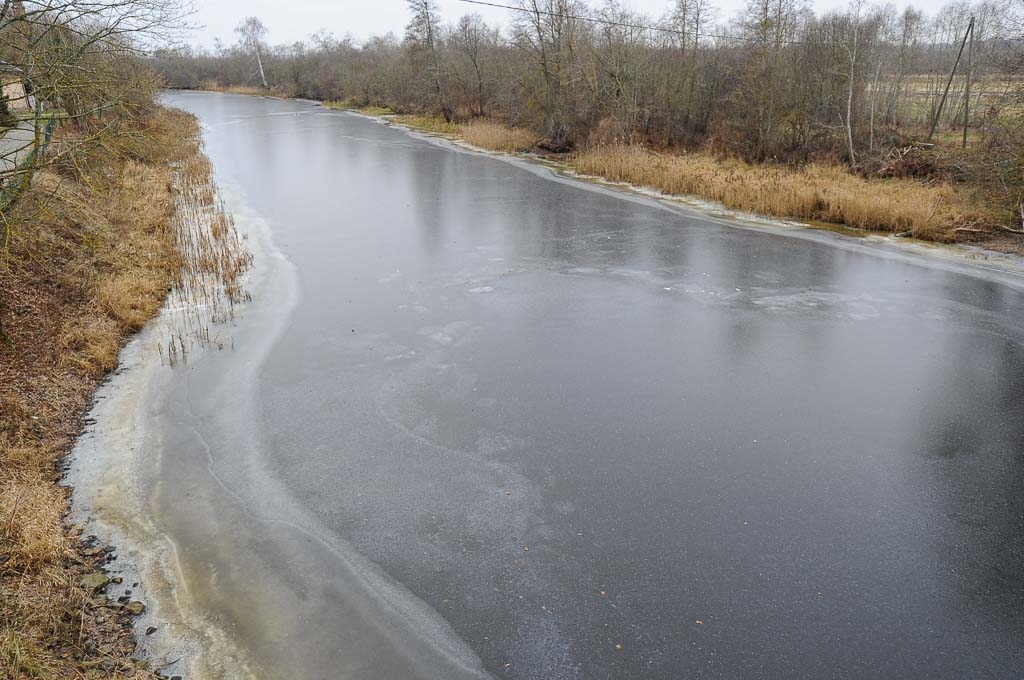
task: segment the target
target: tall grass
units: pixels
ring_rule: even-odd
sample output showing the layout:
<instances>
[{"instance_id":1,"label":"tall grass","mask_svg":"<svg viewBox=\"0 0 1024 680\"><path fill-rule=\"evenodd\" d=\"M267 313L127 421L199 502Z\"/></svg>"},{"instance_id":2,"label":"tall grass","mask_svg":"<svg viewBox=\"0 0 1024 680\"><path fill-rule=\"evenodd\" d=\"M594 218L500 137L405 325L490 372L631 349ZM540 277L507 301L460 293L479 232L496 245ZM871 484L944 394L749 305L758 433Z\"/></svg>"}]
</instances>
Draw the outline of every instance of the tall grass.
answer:
<instances>
[{"instance_id":1,"label":"tall grass","mask_svg":"<svg viewBox=\"0 0 1024 680\"><path fill-rule=\"evenodd\" d=\"M485 149L508 153L521 152L529 150L537 143L538 137L523 128L507 126L497 122L482 120L477 120L460 125L457 133L460 137L469 143Z\"/></svg>"},{"instance_id":2,"label":"tall grass","mask_svg":"<svg viewBox=\"0 0 1024 680\"><path fill-rule=\"evenodd\" d=\"M655 152L640 146L610 145L585 150L570 158L569 164L580 173L657 189L667 194L694 196L721 203L728 208L777 217L811 220L840 224L862 229L895 232L908 232L917 237L936 240L952 240L957 226L989 220L984 209L946 183L929 184L907 179L866 179L852 174L840 166L813 164L799 168L773 165L755 165L732 159L722 160L703 153L672 155Z\"/></svg>"},{"instance_id":3,"label":"tall grass","mask_svg":"<svg viewBox=\"0 0 1024 680\"><path fill-rule=\"evenodd\" d=\"M394 122L421 131L462 140L480 148L492 151L507 153L523 152L532 149L538 140L537 136L523 128L510 126L498 121L482 119L474 119L463 123L445 121L441 116L431 115L402 114L390 117ZM358 110L366 115L384 115L376 113L370 106Z\"/></svg>"},{"instance_id":4,"label":"tall grass","mask_svg":"<svg viewBox=\"0 0 1024 680\"><path fill-rule=\"evenodd\" d=\"M0 253L0 512L0 678L154 677L131 658L134 648L120 604L108 601L87 582L106 557L85 552L79 530L66 526L67 491L58 485L57 463L76 437L91 394L103 374L113 368L122 342L157 313L171 288L181 300L203 308L192 327L175 329L176 344L185 351L196 342L211 342L208 324L231 317L244 294L238 278L252 260L212 184L209 164L201 154L196 121L183 113L157 109L130 135L115 137L75 164L57 164L36 174L35 181L2 218L18 227L8 249ZM72 136L77 130L68 126L59 134Z\"/></svg>"},{"instance_id":5,"label":"tall grass","mask_svg":"<svg viewBox=\"0 0 1024 680\"><path fill-rule=\"evenodd\" d=\"M716 157L707 153L660 153L639 145L612 144L592 147L563 158L577 173L652 188L669 195L690 196L723 204L727 208L769 216L823 222L867 230L909 234L925 240L955 241L957 228L994 224L1000 220L993 210L977 198L945 182L923 182L910 179L865 179L838 165L819 163L799 167L748 163L740 160ZM475 120L465 123L450 123L437 116L401 115L391 118L397 122L422 131L463 140L484 149L508 153L529 151L537 145L538 137L526 129L510 127L498 121Z\"/></svg>"},{"instance_id":6,"label":"tall grass","mask_svg":"<svg viewBox=\"0 0 1024 680\"><path fill-rule=\"evenodd\" d=\"M240 284L241 275L252 265L252 255L218 193L212 177L212 166L204 155L196 154L183 160L174 174L177 191L176 209L172 223L173 249L172 288L167 302L172 311L164 341L160 345L160 352L172 365L186 359L194 346L223 348L227 341L211 334L210 326L234 320L237 305L250 297Z\"/></svg>"},{"instance_id":7,"label":"tall grass","mask_svg":"<svg viewBox=\"0 0 1024 680\"><path fill-rule=\"evenodd\" d=\"M425 132L442 135L457 135L460 131L460 127L457 123L446 121L443 117L434 115L403 114L390 117L394 122Z\"/></svg>"},{"instance_id":8,"label":"tall grass","mask_svg":"<svg viewBox=\"0 0 1024 680\"><path fill-rule=\"evenodd\" d=\"M269 91L256 86L240 85L230 85L226 86L222 85L216 80L207 80L202 82L200 89L207 91L222 92L236 94L254 95L261 96L271 94Z\"/></svg>"},{"instance_id":9,"label":"tall grass","mask_svg":"<svg viewBox=\"0 0 1024 680\"><path fill-rule=\"evenodd\" d=\"M475 146L488 150L507 153L523 152L532 149L538 138L524 128L510 127L500 122L476 119L465 123L449 122L438 116L408 115L393 116L394 121L421 131L442 135L463 140Z\"/></svg>"},{"instance_id":10,"label":"tall grass","mask_svg":"<svg viewBox=\"0 0 1024 680\"><path fill-rule=\"evenodd\" d=\"M352 103L346 100L331 100L322 102L323 107L340 110L350 110L357 111L366 115L375 116L379 116L390 115L396 113L391 109L384 106L371 105L361 106Z\"/></svg>"}]
</instances>

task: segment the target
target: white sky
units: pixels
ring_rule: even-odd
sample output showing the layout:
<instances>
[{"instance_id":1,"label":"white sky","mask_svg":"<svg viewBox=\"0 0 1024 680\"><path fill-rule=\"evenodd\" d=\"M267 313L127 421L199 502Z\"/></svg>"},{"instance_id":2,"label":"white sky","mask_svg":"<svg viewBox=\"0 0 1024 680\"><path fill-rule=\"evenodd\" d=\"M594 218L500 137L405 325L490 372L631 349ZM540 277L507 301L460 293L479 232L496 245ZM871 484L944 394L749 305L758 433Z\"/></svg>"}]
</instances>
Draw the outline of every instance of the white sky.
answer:
<instances>
[{"instance_id":1,"label":"white sky","mask_svg":"<svg viewBox=\"0 0 1024 680\"><path fill-rule=\"evenodd\" d=\"M392 31L401 37L408 19L406 0L263 0L196 0L197 12L191 22L202 26L189 36L189 42L211 46L217 37L227 44L235 42L234 28L244 16L258 16L268 28L268 42L276 45L305 39L322 28L340 37L349 33L358 41L372 35ZM477 12L492 24L505 25L511 11L468 4L455 0L438 0L444 22L453 22L466 13ZM671 0L626 0L627 6L653 16L660 16L671 5ZM746 4L746 0L711 0L718 9L718 21L729 19ZM829 10L844 8L848 0L810 0L812 6L819 14ZM899 8L913 5L927 11L939 4L936 0L891 0ZM596 7L601 0L584 0ZM506 0L492 0L501 4L511 4Z\"/></svg>"}]
</instances>

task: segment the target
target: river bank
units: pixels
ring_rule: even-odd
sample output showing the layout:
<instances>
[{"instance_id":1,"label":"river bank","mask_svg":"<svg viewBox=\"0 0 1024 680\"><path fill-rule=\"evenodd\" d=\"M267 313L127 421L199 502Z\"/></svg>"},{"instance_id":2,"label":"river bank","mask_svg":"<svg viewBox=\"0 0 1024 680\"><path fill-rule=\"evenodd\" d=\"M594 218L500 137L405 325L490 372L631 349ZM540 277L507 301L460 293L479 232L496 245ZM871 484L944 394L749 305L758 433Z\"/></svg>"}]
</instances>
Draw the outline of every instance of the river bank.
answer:
<instances>
[{"instance_id":1,"label":"river bank","mask_svg":"<svg viewBox=\"0 0 1024 680\"><path fill-rule=\"evenodd\" d=\"M117 542L128 566L123 578L143 582L148 608L138 627L160 626L158 631L140 642L139 653L171 673L193 677L327 677L358 672L368 655L386 670L381 677L480 678L476 660L439 616L316 520L283 488L279 477L264 467L266 445L259 436L261 392L258 381L269 353L284 332L299 295L295 270L272 243L270 225L250 207L252 199L228 174L221 193L257 260L243 281L253 300L245 305L245 317L221 330L221 339L230 351L212 351L216 338L170 370L159 343L165 326L179 325L180 307L173 298L158 318L122 353L120 373L102 388L88 417L95 422L73 451L68 480L75 488L74 514L93 532ZM212 158L225 121L203 119ZM243 98L205 96L211 103L228 104ZM170 103L190 109L190 98L168 97ZM267 119L242 116L239 120L259 125ZM345 621L343 629L316 623ZM315 639L320 641L315 656L308 652Z\"/></svg>"},{"instance_id":2,"label":"river bank","mask_svg":"<svg viewBox=\"0 0 1024 680\"><path fill-rule=\"evenodd\" d=\"M772 163L756 164L703 152L681 153L655 150L644 146L611 142L565 153L546 150L542 138L528 130L487 119L474 119L467 122L446 122L441 116L400 114L379 106L356 107L344 102L324 102L323 106L380 117L415 130L457 140L487 151L543 158L587 178L630 185L671 198L691 198L710 202L728 209L774 218L799 220L869 232L894 234L930 242L963 243L1007 254L1024 254L1024 238L1001 227L1006 216L984 199L975 187L959 186L939 178L866 178L836 164L814 163L799 167Z\"/></svg>"},{"instance_id":3,"label":"river bank","mask_svg":"<svg viewBox=\"0 0 1024 680\"><path fill-rule=\"evenodd\" d=\"M1005 224L1014 217L985 198L979 187L954 183L938 174L921 178L900 176L905 148L883 172L893 176L860 175L837 163L819 162L798 166L775 163L756 164L703 151L662 150L613 140L569 151L548 149L544 137L530 130L483 117L451 122L436 114L397 113L388 107L373 105L359 106L343 101L323 101L322 106L384 118L411 129L460 141L486 151L537 157L557 163L585 177L637 186L673 198L691 198L711 202L728 209L774 218L797 220L869 232L887 233L929 242L967 244L1005 254L1024 254L1024 236ZM289 99L284 93L239 86L224 87L209 81L202 90Z\"/></svg>"},{"instance_id":4,"label":"river bank","mask_svg":"<svg viewBox=\"0 0 1024 680\"><path fill-rule=\"evenodd\" d=\"M172 300L204 300L209 313L164 331L158 342L166 362L183 361L194 346L210 343L209 326L228 318L244 295L235 282L251 261L230 219L218 203L193 116L156 106L133 131L94 149L74 167L59 161L40 170L29 188L4 217L9 230L0 264L0 472L0 674L4 677L152 677L160 669L133 657L137 642L133 618L145 611L137 579L118 573L121 546L84 529L81 517L68 516L70 489L62 483L68 453L82 428L94 391L118 365L118 354L127 341L157 315L170 291ZM77 134L70 128L59 133L54 143L59 150L62 135Z\"/></svg>"},{"instance_id":5,"label":"river bank","mask_svg":"<svg viewBox=\"0 0 1024 680\"><path fill-rule=\"evenodd\" d=\"M274 284L256 266L254 300L232 334L237 349L194 356L135 404L128 389L110 393L142 416L125 422L114 407L98 415L101 442L127 432L143 466L109 466L142 489L178 582L158 614L220 623L261 677L413 677L672 678L710 668L730 677L816 677L842 667L854 674L954 677L976 663L1006 675L1020 667L1013 593L979 601L969 595L1001 561L992 546L1019 545L1018 534L994 521L1011 503L1018 400L1021 277L980 263L945 262L879 243L779 223L723 218L679 203L563 176L533 159L484 154L373 119L288 100L176 92L167 99L197 114L233 213L245 205L273 235L282 266L258 249ZM983 499L977 525L963 526L945 512L962 498ZM945 455L946 427L956 428L964 455ZM897 351L926 339L925 352ZM125 500L112 482L111 505Z\"/></svg>"},{"instance_id":6,"label":"river bank","mask_svg":"<svg viewBox=\"0 0 1024 680\"><path fill-rule=\"evenodd\" d=\"M984 653L997 672L1018 667L1013 595L977 603L961 593L1001 559L988 546L1020 543L1016 535L960 527L942 514L947 496L993 499L976 510L988 528L1014 499L1002 453L1015 451L1020 303L1020 268L912 253L867 239L848 239L775 221L751 222L553 173L532 158L494 157L367 118L284 100L177 92L166 99L199 115L224 201L256 262L226 295L246 300L244 320L232 322L238 305L213 304L218 323L177 293L120 355L121 370L99 390L65 481L76 487L73 520L118 555L109 595L145 602L136 650L168 676L249 677L560 678L673 677L723 662L722 675L818 676L838 667L869 676L889 667L898 647L904 674L960 675ZM988 438L963 442L983 464L965 471L959 459L932 454L948 423ZM798 560L812 562L818 604L808 610ZM889 350L922 337L934 351L906 354ZM952 545L969 546L970 563L957 561ZM958 661L935 658L938 640ZM824 551L821 535L847 537ZM882 524L863 508L885 509Z\"/></svg>"}]
</instances>

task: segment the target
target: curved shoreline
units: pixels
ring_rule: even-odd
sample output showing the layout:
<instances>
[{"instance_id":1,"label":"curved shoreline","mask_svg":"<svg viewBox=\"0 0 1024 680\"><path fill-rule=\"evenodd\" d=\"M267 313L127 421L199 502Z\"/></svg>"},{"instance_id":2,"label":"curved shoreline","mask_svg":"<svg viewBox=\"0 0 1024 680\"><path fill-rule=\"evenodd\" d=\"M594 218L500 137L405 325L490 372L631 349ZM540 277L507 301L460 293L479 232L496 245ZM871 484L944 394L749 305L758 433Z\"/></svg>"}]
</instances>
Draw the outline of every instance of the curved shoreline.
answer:
<instances>
[{"instance_id":1,"label":"curved shoreline","mask_svg":"<svg viewBox=\"0 0 1024 680\"><path fill-rule=\"evenodd\" d=\"M215 677L222 674L258 676L259 663L244 652L214 616L202 615L203 586L189 587L202 577L189 567L176 542L146 514L156 506L180 503L167 495L156 476L163 468L169 443L159 427L150 427L161 415L157 406L170 390L173 372L163 372L155 346L161 326L176 313L168 308L124 349L118 374L102 387L87 417L97 421L93 429L81 437L72 456L68 482L75 487L75 518L87 518L88 532L99 534L121 547L124 555L118 563L127 583L142 582L142 598L151 608L136 624L140 632L150 625L168 626L153 636L140 636L140 651L156 665L162 660L184 657L164 670L187 670L190 677ZM420 642L417 652L436 658L439 653L468 675L478 677L472 652L452 640L450 628L440 627L424 638L421 631L388 629L387 623L404 620L410 611L417 617L441 617L365 560L353 554L336 538L321 531L258 465L246 470L259 490L273 489L282 504L259 516L248 513L257 523L274 523L312 539L344 563L354 587L371 596L360 605L383 610L367 618L380 624L377 630L397 646ZM299 294L293 267L274 246L269 227L255 214L246 214L244 202L236 192L228 201L250 243L257 243L256 264L249 285L256 301L247 307L239 336L250 335L238 347L229 370L248 374L234 386L245 385L243 410L254 416L253 377L284 328ZM1021 289L1020 268L994 269L964 259L934 260L929 253L906 252L907 246L899 242L876 244L788 225L737 224L735 217L719 218L694 208L670 205L671 199L628 194L619 188L596 186L578 178L561 177L531 161L486 152L490 156L525 166L559 181L708 220L742 228L826 242L834 246L979 276ZM253 504L236 495L216 473L216 460L207 444L208 474L246 510ZM190 364L173 370L188 370L218 353L206 352L190 358ZM260 311L274 323L253 327L251 316ZM204 440L202 428L187 427L195 437ZM153 451L164 458L154 461L146 456ZM252 437L252 428L235 434ZM249 439L247 446L253 449L258 445ZM189 413L198 422L202 416ZM215 380L227 381L225 374Z\"/></svg>"},{"instance_id":2,"label":"curved shoreline","mask_svg":"<svg viewBox=\"0 0 1024 680\"><path fill-rule=\"evenodd\" d=\"M148 610L134 622L139 641L138 654L168 675L183 671L190 677L216 677L223 673L256 675L242 648L216 623L201 615L191 595L177 544L152 518L154 499L159 493L157 474L165 451L163 431L153 425L160 414L160 396L170 388L176 370L187 370L214 350L193 345L191 358L179 367L167 366L160 346L163 332L175 329L194 309L173 308L168 300L157 316L125 346L120 355L118 369L97 391L84 421L94 424L80 436L69 457L65 484L73 488L71 519L119 548L120 557L113 572L123 577L123 585L108 587L113 598L130 587ZM253 253L255 262L242 285L258 298L270 283L275 261L285 260L273 246L268 226L253 214L245 214L244 203L229 194L225 199ZM156 627L159 632L145 635L149 627Z\"/></svg>"},{"instance_id":3,"label":"curved shoreline","mask_svg":"<svg viewBox=\"0 0 1024 680\"><path fill-rule=\"evenodd\" d=\"M218 567L184 554L200 541L217 544L216 559L251 550L245 539L218 532L218 524L233 514L263 530L244 533L266 536L280 527L287 535L273 539L296 555L308 540L324 548L303 559L334 561L335 579L344 583L348 603L365 627L370 643L385 645L405 659L409 669L423 667L447 677L486 678L478 658L439 614L309 517L262 468L255 435L255 376L286 325L298 298L298 281L292 264L274 246L269 226L247 207L239 191L227 191L226 202L253 248L256 264L244 285L253 295L233 333L228 365L212 367L217 388L231 391L225 398L240 430L226 435L248 453L245 463L231 471L244 476L247 483L232 485L217 473L218 460L204 430L203 418L192 411L192 375L198 366L216 361L218 353L208 349L190 356L187 365L164 366L156 346L161 328L172 324L179 311L167 307L123 350L119 372L100 388L87 418L96 424L80 438L70 458L66 483L73 487L73 519L121 550L114 572L125 580L110 591L115 598L129 586L149 608L136 622L140 655L168 675L185 672L189 678L278 677L265 669L268 658L255 656L236 627L247 618L258 627L272 625L268 611L239 616L250 604L216 589ZM171 515L177 507L198 502L176 497L161 479L183 452L181 433L195 439L206 461L204 473L220 490L221 499L204 498L216 512L188 519L206 522L205 530ZM167 405L173 414L177 397L181 413L175 422L160 421ZM269 577L257 587L286 593L284 583L271 586ZM184 386L174 371L187 371ZM153 626L159 633L144 635Z\"/></svg>"},{"instance_id":4,"label":"curved shoreline","mask_svg":"<svg viewBox=\"0 0 1024 680\"><path fill-rule=\"evenodd\" d=\"M881 232L862 231L840 225L823 224L819 226L795 218L784 219L736 210L696 196L671 195L654 188L609 180L603 177L580 174L567 165L534 156L528 153L508 153L489 150L452 137L429 132L398 122L389 121L387 116L368 115L354 110L329 109L402 129L417 137L453 151L486 156L508 163L555 182L665 210L690 218L714 224L820 243L852 252L858 252L926 267L982 278L1019 290L1024 290L1024 257L965 244L951 244L899 237ZM857 232L852 236L842 231Z\"/></svg>"}]
</instances>

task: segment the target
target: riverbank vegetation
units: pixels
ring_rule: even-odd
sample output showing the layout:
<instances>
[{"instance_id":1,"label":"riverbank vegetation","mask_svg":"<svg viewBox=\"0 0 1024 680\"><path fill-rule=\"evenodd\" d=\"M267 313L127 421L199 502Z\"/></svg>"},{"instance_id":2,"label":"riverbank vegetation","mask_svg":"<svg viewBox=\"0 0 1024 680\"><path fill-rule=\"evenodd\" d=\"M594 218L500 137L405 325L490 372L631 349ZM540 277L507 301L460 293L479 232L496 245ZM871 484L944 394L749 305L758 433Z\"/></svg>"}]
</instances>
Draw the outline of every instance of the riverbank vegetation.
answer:
<instances>
[{"instance_id":1,"label":"riverbank vegetation","mask_svg":"<svg viewBox=\"0 0 1024 680\"><path fill-rule=\"evenodd\" d=\"M208 325L232 318L236 304L247 297L238 280L251 263L251 255L216 194L210 165L202 152L197 121L185 113L151 105L121 134L73 155L76 161L44 167L3 218L16 228L0 261L0 522L0 678L155 677L145 665L130 658L135 646L130 621L139 603L111 603L103 593L109 579L101 570L113 556L113 548L99 545L65 522L69 490L59 485L62 460L76 438L92 394L103 377L116 366L118 353L129 337L156 315L170 293L179 309L190 310L161 341L161 354L173 365L195 346L213 345ZM56 145L77 145L75 127L60 130Z\"/></svg>"},{"instance_id":2,"label":"riverbank vegetation","mask_svg":"<svg viewBox=\"0 0 1024 680\"><path fill-rule=\"evenodd\" d=\"M866 179L834 163L809 163L797 167L751 163L736 158L720 159L706 153L661 154L639 146L599 146L571 157L570 165L581 173L658 189L668 194L697 196L723 204L727 208L781 218L792 218L850 226L858 229L902 233L922 239L944 241L955 241L961 224L983 224L994 217L991 211L948 182L925 183L906 179Z\"/></svg>"},{"instance_id":3,"label":"riverbank vegetation","mask_svg":"<svg viewBox=\"0 0 1024 680\"><path fill-rule=\"evenodd\" d=\"M462 122L448 121L438 115L408 114L395 114L390 108L377 106L356 106L346 102L329 101L324 103L326 107L345 110L355 110L364 115L375 116L387 116L390 121L421 131L454 137L486 150L509 153L524 152L534 149L539 140L536 134L524 128L510 126L499 121L477 118Z\"/></svg>"},{"instance_id":4,"label":"riverbank vegetation","mask_svg":"<svg viewBox=\"0 0 1024 680\"><path fill-rule=\"evenodd\" d=\"M0 49L5 74L16 74L35 99L20 117L26 121L59 121L49 145L42 144L38 124L30 155L0 139L0 156L11 161L0 175L3 188L0 240L0 678L155 678L160 673L132 657L135 645L130 619L144 607L140 602L110 601L105 592L112 578L102 569L117 557L115 547L98 543L67 522L69 489L60 485L63 461L79 432L94 389L114 366L125 340L157 314L170 290L185 296L207 294L214 280L231 300L242 296L236 278L250 263L232 223L218 203L194 118L155 105L156 79L143 58L141 44L168 29L176 3L145 0L83 2L5 3L0 8Z\"/></svg>"},{"instance_id":5,"label":"riverbank vegetation","mask_svg":"<svg viewBox=\"0 0 1024 680\"><path fill-rule=\"evenodd\" d=\"M766 214L823 220L941 240L1000 239L1020 230L1024 181L1024 76L1020 51L1024 15L1020 3L952 3L928 16L918 10L856 1L846 10L816 16L802 0L752 1L734 17L721 16L709 0L668 0L660 18L635 13L616 0L597 5L576 0L510 0L509 24L495 28L471 13L449 24L431 0L410 0L411 19L404 36L385 35L361 42L320 32L307 42L271 47L259 21L247 21L245 39L214 51L187 49L161 52L154 61L170 87L255 86L286 96L308 97L408 116L408 124L460 137L485 148L519 151L521 146L575 160L585 171L675 192L682 191ZM797 196L770 195L797 187ZM255 67L257 45L262 77Z\"/></svg>"},{"instance_id":6,"label":"riverbank vegetation","mask_svg":"<svg viewBox=\"0 0 1024 680\"><path fill-rule=\"evenodd\" d=\"M175 261L175 245L170 226L175 210L171 164L196 151L193 123L184 116L155 109L133 123L131 137L111 138L103 148L74 156L76 163L40 170L29 188L3 216L16 229L0 260L0 325L0 518L0 677L75 678L94 672L113 677L150 677L129 658L134 648L126 610L101 595L107 579L96 571L107 562L108 551L87 541L63 522L68 503L67 490L59 486L61 459L73 443L92 393L104 374L114 368L119 349L127 337L157 312L167 291ZM73 144L74 129L61 130L58 142Z\"/></svg>"},{"instance_id":7,"label":"riverbank vegetation","mask_svg":"<svg viewBox=\"0 0 1024 680\"><path fill-rule=\"evenodd\" d=\"M722 158L703 151L664 153L643 145L604 144L565 154L544 154L580 175L656 190L666 195L699 197L730 209L770 216L849 226L861 230L890 232L931 241L950 242L961 240L960 232L977 233L973 227L960 226L991 224L1000 218L997 211L971 193L969 188L946 181L922 182L906 178L867 179L835 163L812 163L796 166L748 162L734 157ZM490 121L474 120L464 123L447 123L441 116L401 115L334 104L331 108L350 108L366 115L387 116L389 121L418 130L463 141L483 149L506 153L526 152L536 148L537 138L525 130ZM991 238L988 243L1009 252L1020 252L1018 242L1010 237L997 241Z\"/></svg>"}]
</instances>

